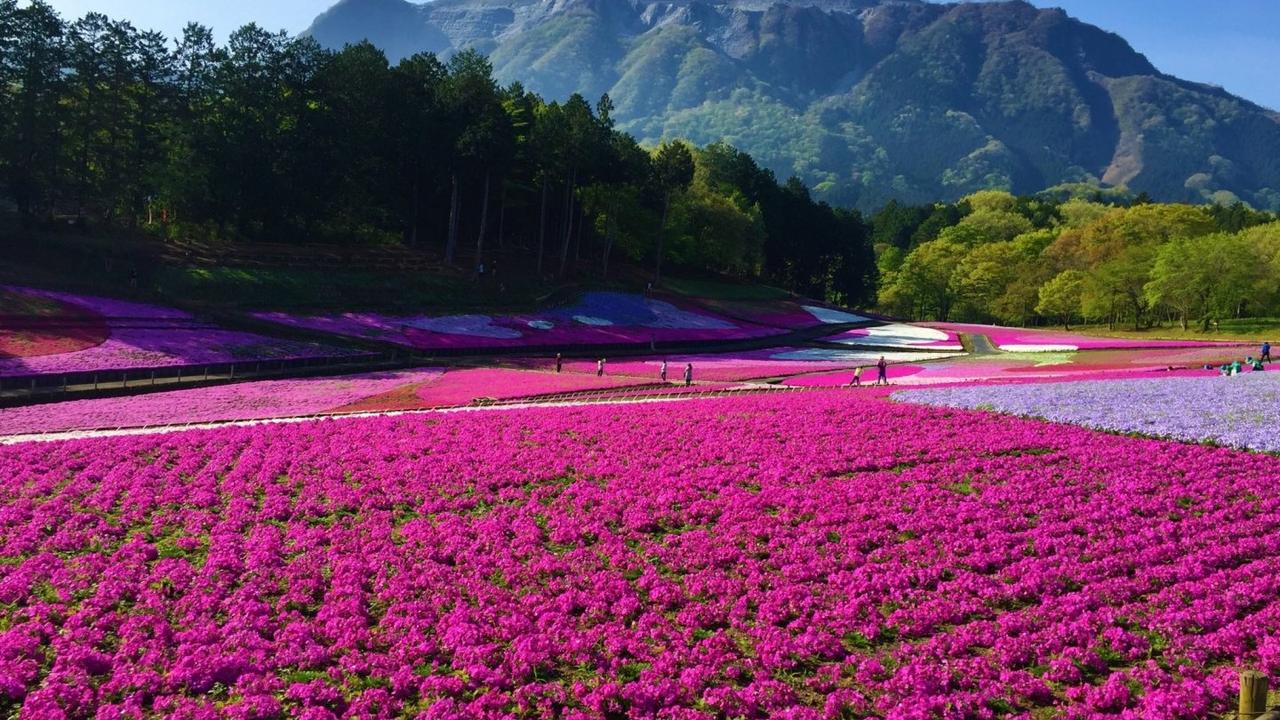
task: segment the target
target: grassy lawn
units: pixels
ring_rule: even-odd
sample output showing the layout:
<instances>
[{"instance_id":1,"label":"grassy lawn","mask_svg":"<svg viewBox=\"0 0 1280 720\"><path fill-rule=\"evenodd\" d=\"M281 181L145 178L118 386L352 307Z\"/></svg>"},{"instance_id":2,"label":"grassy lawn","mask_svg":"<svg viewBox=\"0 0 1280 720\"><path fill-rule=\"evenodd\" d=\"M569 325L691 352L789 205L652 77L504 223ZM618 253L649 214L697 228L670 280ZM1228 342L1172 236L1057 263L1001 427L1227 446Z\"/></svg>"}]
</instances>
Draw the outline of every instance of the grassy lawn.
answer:
<instances>
[{"instance_id":1,"label":"grassy lawn","mask_svg":"<svg viewBox=\"0 0 1280 720\"><path fill-rule=\"evenodd\" d=\"M1140 331L1118 328L1110 331L1106 325L1094 325L1072 326L1072 331L1095 336L1137 339L1151 339L1257 342L1270 341L1280 345L1280 318L1244 318L1221 320L1216 331L1202 332L1197 324L1190 325L1188 330L1183 331L1179 325L1160 326Z\"/></svg>"},{"instance_id":2,"label":"grassy lawn","mask_svg":"<svg viewBox=\"0 0 1280 720\"><path fill-rule=\"evenodd\" d=\"M19 229L9 215L0 212L0 234L14 234L16 252L0 265L0 283L22 284L178 306L187 310L326 312L340 311L423 312L516 312L571 303L587 290L637 291L642 285L619 280L568 284L543 281L523 273L506 273L500 285L491 278L483 284L466 274L393 272L375 270L221 266L170 264L158 257L156 243L124 233L106 234ZM664 281L664 289L686 296L727 301L767 301L790 298L788 292L772 287L720 280L672 278Z\"/></svg>"},{"instance_id":3,"label":"grassy lawn","mask_svg":"<svg viewBox=\"0 0 1280 720\"><path fill-rule=\"evenodd\" d=\"M13 293L5 290L0 290L0 316L55 318L67 314L63 306L52 300Z\"/></svg>"},{"instance_id":4,"label":"grassy lawn","mask_svg":"<svg viewBox=\"0 0 1280 720\"><path fill-rule=\"evenodd\" d=\"M662 281L662 288L675 293L691 297L729 301L759 301L782 300L790 298L790 293L780 289L764 285L744 284L713 280L667 278Z\"/></svg>"},{"instance_id":5,"label":"grassy lawn","mask_svg":"<svg viewBox=\"0 0 1280 720\"><path fill-rule=\"evenodd\" d=\"M428 274L397 274L306 269L269 269L187 267L161 269L155 280L163 296L185 299L189 303L233 309L276 310L418 310L523 307L532 305L551 290L550 286L514 278L503 288L492 282L482 284L466 278Z\"/></svg>"}]
</instances>

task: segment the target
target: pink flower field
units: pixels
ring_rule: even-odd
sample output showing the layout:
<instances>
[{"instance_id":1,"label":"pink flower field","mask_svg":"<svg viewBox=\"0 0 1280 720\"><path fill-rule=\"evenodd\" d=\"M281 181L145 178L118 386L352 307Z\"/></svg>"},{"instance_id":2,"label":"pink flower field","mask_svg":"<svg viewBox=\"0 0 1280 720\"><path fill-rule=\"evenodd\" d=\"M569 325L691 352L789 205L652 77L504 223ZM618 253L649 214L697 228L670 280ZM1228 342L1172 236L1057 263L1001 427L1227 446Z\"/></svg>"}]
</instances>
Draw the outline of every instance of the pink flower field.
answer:
<instances>
[{"instance_id":1,"label":"pink flower field","mask_svg":"<svg viewBox=\"0 0 1280 720\"><path fill-rule=\"evenodd\" d=\"M79 430L253 420L322 414L407 385L418 385L440 377L442 369L372 373L351 376L262 381L113 398L76 400L53 404L0 409L0 437Z\"/></svg>"},{"instance_id":2,"label":"pink flower field","mask_svg":"<svg viewBox=\"0 0 1280 720\"><path fill-rule=\"evenodd\" d=\"M838 372L798 376L784 380L783 384L798 387L840 387L848 385L853 381L853 371L842 371ZM926 371L926 367L915 365L890 365L887 369L887 377L890 382L897 384ZM877 381L878 375L876 368L870 367L864 369L861 379L862 385L872 385Z\"/></svg>"},{"instance_id":3,"label":"pink flower field","mask_svg":"<svg viewBox=\"0 0 1280 720\"><path fill-rule=\"evenodd\" d=\"M155 368L247 361L350 356L360 352L317 343L292 341L221 328L201 322L180 310L111 299L0 285L4 306L22 304L17 314L0 313L0 377Z\"/></svg>"},{"instance_id":4,"label":"pink flower field","mask_svg":"<svg viewBox=\"0 0 1280 720\"><path fill-rule=\"evenodd\" d=\"M817 392L656 405L557 408L318 422L0 447L0 604L0 705L23 717L698 718L1207 718L1233 704L1235 670L1246 665L1280 675L1279 457L1099 434L1076 427Z\"/></svg>"},{"instance_id":5,"label":"pink flower field","mask_svg":"<svg viewBox=\"0 0 1280 720\"><path fill-rule=\"evenodd\" d=\"M598 378L592 375L498 368L478 368L474 369L452 369L419 382L406 384L385 393L368 397L337 409L341 412L369 412L411 410L465 406L479 399L511 400L566 393L577 393L643 386L651 384L636 378L613 375Z\"/></svg>"},{"instance_id":6,"label":"pink flower field","mask_svg":"<svg viewBox=\"0 0 1280 720\"><path fill-rule=\"evenodd\" d=\"M688 363L694 364L695 381L733 382L777 378L874 365L883 353L857 350L833 350L822 348L781 347L719 354L712 353L660 355L620 358L606 362L609 375L623 375L628 377L658 379L663 360L668 361L668 378L673 381L681 379L684 366ZM891 363L915 362L933 359L947 359L950 355L926 353L891 353L886 356ZM595 374L596 370L595 360L566 360L564 366L565 373ZM554 366L554 359L536 358L513 361L522 367L544 369Z\"/></svg>"}]
</instances>

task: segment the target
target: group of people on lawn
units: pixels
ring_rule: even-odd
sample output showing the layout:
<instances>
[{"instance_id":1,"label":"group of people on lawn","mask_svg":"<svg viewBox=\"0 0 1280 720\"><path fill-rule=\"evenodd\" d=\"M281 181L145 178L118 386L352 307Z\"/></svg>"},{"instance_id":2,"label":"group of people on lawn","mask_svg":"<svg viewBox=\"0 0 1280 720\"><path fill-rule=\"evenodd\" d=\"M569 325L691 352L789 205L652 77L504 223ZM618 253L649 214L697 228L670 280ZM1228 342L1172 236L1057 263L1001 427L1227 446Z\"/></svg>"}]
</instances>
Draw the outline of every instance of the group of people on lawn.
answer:
<instances>
[{"instance_id":1,"label":"group of people on lawn","mask_svg":"<svg viewBox=\"0 0 1280 720\"><path fill-rule=\"evenodd\" d=\"M1260 355L1256 358L1250 356L1242 363L1238 360L1224 364L1218 367L1219 372L1224 376L1231 376L1238 375L1242 372L1244 367L1248 367L1252 371L1263 371L1265 367L1264 363L1272 362L1271 350L1271 346L1269 342L1264 342L1261 348ZM1208 369L1212 366L1205 366Z\"/></svg>"}]
</instances>

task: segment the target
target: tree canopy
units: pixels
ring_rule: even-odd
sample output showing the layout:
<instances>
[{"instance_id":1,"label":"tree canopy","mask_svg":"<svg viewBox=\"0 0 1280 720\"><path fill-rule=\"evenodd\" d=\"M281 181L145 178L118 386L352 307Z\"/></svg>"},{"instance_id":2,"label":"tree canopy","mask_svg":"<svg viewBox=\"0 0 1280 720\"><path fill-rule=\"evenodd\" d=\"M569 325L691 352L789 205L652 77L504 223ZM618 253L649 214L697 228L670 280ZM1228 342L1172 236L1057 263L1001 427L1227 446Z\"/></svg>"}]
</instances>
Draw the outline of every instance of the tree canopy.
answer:
<instances>
[{"instance_id":1,"label":"tree canopy","mask_svg":"<svg viewBox=\"0 0 1280 720\"><path fill-rule=\"evenodd\" d=\"M1151 203L1143 198L1057 198L1051 194L1022 198L998 191L983 191L951 204L911 207L891 203L872 218L880 281L879 303L885 311L912 318L958 319L1019 324L1050 322L1068 325L1077 318L1145 326L1159 320L1178 321L1185 327L1194 319L1206 327L1214 318L1276 312L1280 296L1280 225L1275 216L1240 204L1222 207Z\"/></svg>"},{"instance_id":2,"label":"tree canopy","mask_svg":"<svg viewBox=\"0 0 1280 720\"><path fill-rule=\"evenodd\" d=\"M209 29L193 23L174 41L95 12L69 23L42 1L0 0L0 193L10 198L25 223L128 229L171 240L212 239L222 242L401 244L440 254L444 264L477 269L497 255L523 258L504 272L607 278L615 249L636 264L691 273L725 273L855 305L873 300L875 271L867 224L857 215L816 202L799 182L781 183L746 154L721 143L699 148L673 137L650 151L616 128L611 98L547 101L517 83L501 86L487 57L475 51L458 52L445 61L428 53L392 62L368 42L328 51L312 41L245 25L220 46Z\"/></svg>"}]
</instances>

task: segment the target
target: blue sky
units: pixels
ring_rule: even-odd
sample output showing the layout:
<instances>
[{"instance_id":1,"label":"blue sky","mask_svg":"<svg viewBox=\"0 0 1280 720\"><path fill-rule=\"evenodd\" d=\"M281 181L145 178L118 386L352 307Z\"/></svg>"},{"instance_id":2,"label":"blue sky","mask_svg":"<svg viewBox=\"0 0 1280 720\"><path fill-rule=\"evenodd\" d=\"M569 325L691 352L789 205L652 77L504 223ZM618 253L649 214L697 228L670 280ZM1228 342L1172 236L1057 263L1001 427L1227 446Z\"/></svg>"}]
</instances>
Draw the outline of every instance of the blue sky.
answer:
<instances>
[{"instance_id":1,"label":"blue sky","mask_svg":"<svg viewBox=\"0 0 1280 720\"><path fill-rule=\"evenodd\" d=\"M1121 34L1163 71L1190 80L1216 84L1263 105L1280 109L1280 87L1273 68L1280 65L1280 0L1032 0L1038 7L1060 6L1076 17ZM333 0L51 0L51 4L67 17L78 17L91 9L133 21L135 25L175 35L187 20L197 20L213 27L221 37L242 24L253 21L269 28L300 32L318 14L332 4Z\"/></svg>"}]
</instances>

